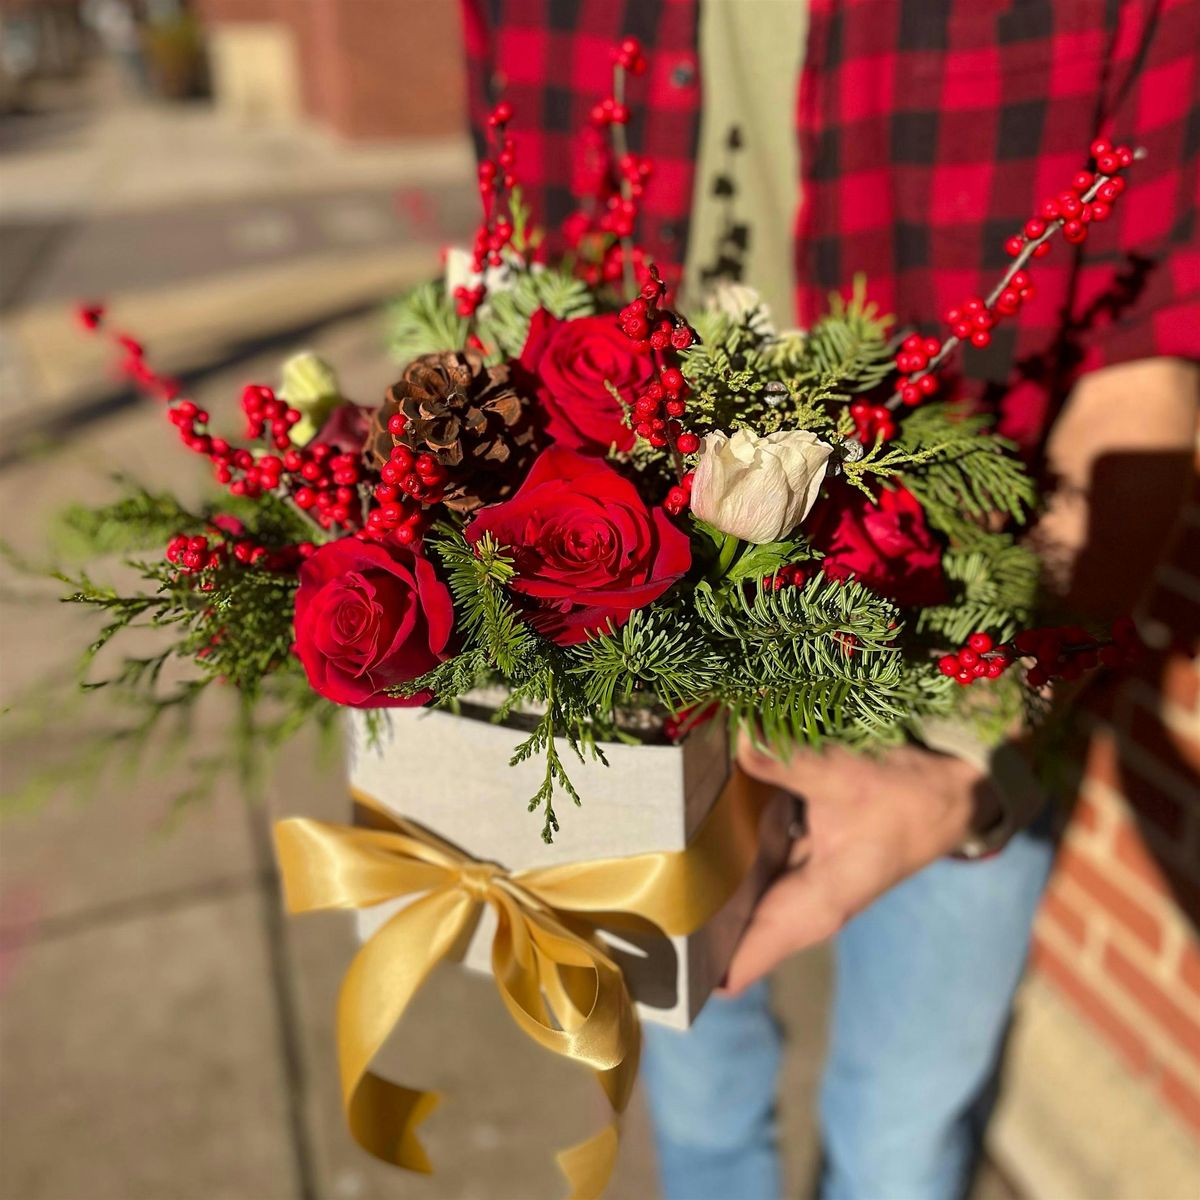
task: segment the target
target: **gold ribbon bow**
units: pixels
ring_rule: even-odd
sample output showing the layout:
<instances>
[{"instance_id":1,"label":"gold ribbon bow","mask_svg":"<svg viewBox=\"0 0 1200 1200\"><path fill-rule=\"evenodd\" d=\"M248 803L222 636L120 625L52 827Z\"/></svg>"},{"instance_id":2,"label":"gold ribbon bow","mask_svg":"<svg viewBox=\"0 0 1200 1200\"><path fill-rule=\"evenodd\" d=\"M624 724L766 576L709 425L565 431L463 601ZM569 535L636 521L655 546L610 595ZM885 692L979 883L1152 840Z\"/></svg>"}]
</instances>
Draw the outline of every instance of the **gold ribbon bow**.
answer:
<instances>
[{"instance_id":1,"label":"gold ribbon bow","mask_svg":"<svg viewBox=\"0 0 1200 1200\"><path fill-rule=\"evenodd\" d=\"M636 1075L640 1031L621 971L605 951L587 914L603 914L609 926L633 918L651 922L668 935L686 935L700 928L725 904L758 855L758 824L770 794L736 770L687 849L508 873L494 864L475 860L420 826L392 816L370 797L354 792L379 829L340 825L306 819L288 819L275 824L276 848L289 912L362 908L419 893L360 947L343 981L338 1001L337 1036L344 1109L352 1134L362 1147L381 1159L407 1169L428 1173L433 1169L414 1131L437 1105L439 1097L386 1081L369 1066L434 966L450 953L487 903L496 911L497 925L492 948L492 968L501 997L515 1021L538 1045L593 1068L613 1110L613 1121L599 1133L557 1155L574 1200L593 1200L602 1194L614 1165L618 1143L617 1120L626 1107Z\"/></svg>"}]
</instances>

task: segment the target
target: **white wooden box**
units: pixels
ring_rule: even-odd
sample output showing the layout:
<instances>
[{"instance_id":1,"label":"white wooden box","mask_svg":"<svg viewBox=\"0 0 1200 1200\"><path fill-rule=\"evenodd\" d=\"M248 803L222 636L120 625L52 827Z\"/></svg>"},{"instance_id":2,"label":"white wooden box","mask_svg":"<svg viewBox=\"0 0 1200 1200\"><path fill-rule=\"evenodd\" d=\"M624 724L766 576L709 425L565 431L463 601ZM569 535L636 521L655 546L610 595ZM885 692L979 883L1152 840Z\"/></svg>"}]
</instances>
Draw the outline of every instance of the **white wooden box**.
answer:
<instances>
[{"instance_id":1,"label":"white wooden box","mask_svg":"<svg viewBox=\"0 0 1200 1200\"><path fill-rule=\"evenodd\" d=\"M555 800L561 827L552 844L541 841L541 815L527 812L528 799L537 791L545 767L539 758L510 768L509 759L524 734L519 730L431 709L393 709L377 744L370 745L363 715L351 712L347 724L349 782L390 810L426 826L473 856L514 870L685 848L724 786L730 769L724 722L707 721L680 746L605 744L609 764L570 762L568 769L583 801L581 807L562 797ZM627 931L604 935L614 957L620 964L642 1019L686 1029L723 976L754 903L786 857L792 801L780 793L762 817L760 858L725 906L703 929L688 937L653 934L634 940ZM488 908L460 954L467 968L488 972L495 916ZM359 938L364 941L406 902L400 899L357 913Z\"/></svg>"}]
</instances>

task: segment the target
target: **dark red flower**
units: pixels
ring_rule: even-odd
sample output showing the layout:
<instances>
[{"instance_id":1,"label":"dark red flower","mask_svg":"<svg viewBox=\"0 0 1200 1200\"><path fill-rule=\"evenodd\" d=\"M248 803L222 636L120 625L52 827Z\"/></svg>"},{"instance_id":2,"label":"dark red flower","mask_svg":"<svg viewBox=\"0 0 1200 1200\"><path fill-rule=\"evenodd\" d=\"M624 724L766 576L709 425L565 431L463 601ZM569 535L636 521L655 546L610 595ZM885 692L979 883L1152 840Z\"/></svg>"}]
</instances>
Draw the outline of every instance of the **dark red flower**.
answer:
<instances>
[{"instance_id":1,"label":"dark red flower","mask_svg":"<svg viewBox=\"0 0 1200 1200\"><path fill-rule=\"evenodd\" d=\"M927 526L922 508L912 493L897 483L881 491L877 503L872 503L864 494L845 485L835 486L811 513L804 529L814 547L826 553L821 565L826 576L836 579L854 577L863 584L904 606L929 606L944 602L948 596L941 567L941 548Z\"/></svg>"},{"instance_id":2,"label":"dark red flower","mask_svg":"<svg viewBox=\"0 0 1200 1200\"><path fill-rule=\"evenodd\" d=\"M593 453L606 453L612 445L623 452L633 447L635 435L626 422L627 410L608 388L614 386L625 405L632 405L653 374L651 355L635 353L613 314L562 321L539 309L533 316L519 364L536 378L536 391L547 418L547 431L553 440L566 447Z\"/></svg>"},{"instance_id":3,"label":"dark red flower","mask_svg":"<svg viewBox=\"0 0 1200 1200\"><path fill-rule=\"evenodd\" d=\"M603 461L555 445L539 455L521 489L509 500L479 512L466 530L466 538L475 544L488 532L513 555L516 572L510 586L524 600L528 618L537 630L563 646L581 642L594 632L624 624L634 610L648 605L682 577L691 563L690 542L661 509L649 510L631 482Z\"/></svg>"},{"instance_id":4,"label":"dark red flower","mask_svg":"<svg viewBox=\"0 0 1200 1200\"><path fill-rule=\"evenodd\" d=\"M372 428L373 408L348 402L336 405L308 445L329 444L344 453L358 454L363 450Z\"/></svg>"},{"instance_id":5,"label":"dark red flower","mask_svg":"<svg viewBox=\"0 0 1200 1200\"><path fill-rule=\"evenodd\" d=\"M334 702L355 707L411 707L430 700L428 691L404 699L383 694L386 688L415 679L447 658L454 617L449 590L437 577L429 561L402 546L391 547L347 537L322 546L301 566L295 613L296 649L313 689Z\"/></svg>"}]
</instances>

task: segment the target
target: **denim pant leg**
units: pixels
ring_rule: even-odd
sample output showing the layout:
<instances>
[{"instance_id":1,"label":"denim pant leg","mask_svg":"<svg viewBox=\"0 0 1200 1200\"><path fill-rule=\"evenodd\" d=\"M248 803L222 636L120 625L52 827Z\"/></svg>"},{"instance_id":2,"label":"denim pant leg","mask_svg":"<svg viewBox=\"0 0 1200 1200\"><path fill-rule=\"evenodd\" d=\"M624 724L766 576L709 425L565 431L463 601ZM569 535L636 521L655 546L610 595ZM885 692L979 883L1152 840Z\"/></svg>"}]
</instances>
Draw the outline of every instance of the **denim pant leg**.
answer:
<instances>
[{"instance_id":1,"label":"denim pant leg","mask_svg":"<svg viewBox=\"0 0 1200 1200\"><path fill-rule=\"evenodd\" d=\"M1027 956L1032 919L1051 865L1054 847L1043 829L1019 834L999 856L977 863L942 860L897 887L846 926L838 938L833 1026L820 1103L826 1161L822 1200L954 1200L964 1193L975 1163L1015 991Z\"/></svg>"},{"instance_id":2,"label":"denim pant leg","mask_svg":"<svg viewBox=\"0 0 1200 1200\"><path fill-rule=\"evenodd\" d=\"M643 1075L653 1119L664 1196L669 1200L780 1200L781 1186L774 1117L777 1077L781 1056L781 1035L769 1007L767 987L764 981L735 999L711 997L691 1029L683 1033L648 1024L644 1026Z\"/></svg>"}]
</instances>

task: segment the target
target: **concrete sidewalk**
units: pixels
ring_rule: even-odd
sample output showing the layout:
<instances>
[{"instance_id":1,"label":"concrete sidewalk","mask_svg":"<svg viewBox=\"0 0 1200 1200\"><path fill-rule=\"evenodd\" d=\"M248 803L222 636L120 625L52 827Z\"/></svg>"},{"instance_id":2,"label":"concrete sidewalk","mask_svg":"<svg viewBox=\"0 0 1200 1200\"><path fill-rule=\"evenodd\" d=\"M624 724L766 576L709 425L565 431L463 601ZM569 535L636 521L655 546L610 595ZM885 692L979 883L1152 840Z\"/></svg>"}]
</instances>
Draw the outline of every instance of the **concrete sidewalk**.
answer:
<instances>
[{"instance_id":1,"label":"concrete sidewalk","mask_svg":"<svg viewBox=\"0 0 1200 1200\"><path fill-rule=\"evenodd\" d=\"M41 112L0 125L0 387L0 439L10 454L82 407L95 406L120 390L100 345L80 336L71 312L77 301L106 301L117 324L137 332L165 371L182 374L236 358L265 341L341 314L365 310L394 293L402 283L436 271L440 246L467 237L477 216L467 138L403 145L347 146L306 128L266 129L240 126L201 106L167 106L114 99L112 77L99 68L74 87L47 88Z\"/></svg>"}]
</instances>

